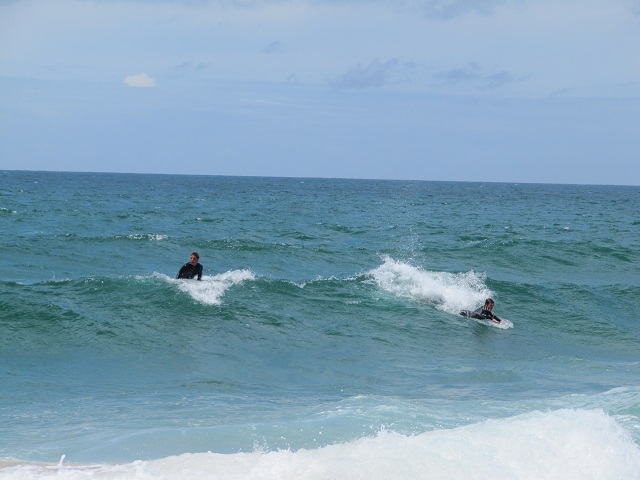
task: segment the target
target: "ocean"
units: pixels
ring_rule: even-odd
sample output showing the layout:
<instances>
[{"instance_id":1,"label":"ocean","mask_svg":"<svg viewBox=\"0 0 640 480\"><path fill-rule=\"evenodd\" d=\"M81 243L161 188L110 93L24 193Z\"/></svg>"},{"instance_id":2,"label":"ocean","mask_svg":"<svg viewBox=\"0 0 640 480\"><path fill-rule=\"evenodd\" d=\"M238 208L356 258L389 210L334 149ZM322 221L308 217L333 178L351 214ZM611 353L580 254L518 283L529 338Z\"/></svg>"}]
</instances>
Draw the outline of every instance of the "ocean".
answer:
<instances>
[{"instance_id":1,"label":"ocean","mask_svg":"<svg viewBox=\"0 0 640 480\"><path fill-rule=\"evenodd\" d=\"M569 185L0 171L0 479L580 479L640 479L640 187ZM460 310L478 308L488 296L495 300L499 324L461 317ZM198 252L205 272L201 281L174 278L193 250Z\"/></svg>"}]
</instances>

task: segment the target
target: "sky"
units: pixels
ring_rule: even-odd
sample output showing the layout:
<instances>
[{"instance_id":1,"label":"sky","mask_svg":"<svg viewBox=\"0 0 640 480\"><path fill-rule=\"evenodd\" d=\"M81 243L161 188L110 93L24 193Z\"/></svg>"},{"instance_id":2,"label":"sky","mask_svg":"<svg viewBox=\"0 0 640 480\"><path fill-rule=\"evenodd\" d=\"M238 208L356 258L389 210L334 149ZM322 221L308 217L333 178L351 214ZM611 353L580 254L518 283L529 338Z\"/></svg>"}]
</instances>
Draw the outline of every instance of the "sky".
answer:
<instances>
[{"instance_id":1,"label":"sky","mask_svg":"<svg viewBox=\"0 0 640 480\"><path fill-rule=\"evenodd\" d=\"M0 0L0 169L104 172L546 183L640 185L640 0Z\"/></svg>"}]
</instances>

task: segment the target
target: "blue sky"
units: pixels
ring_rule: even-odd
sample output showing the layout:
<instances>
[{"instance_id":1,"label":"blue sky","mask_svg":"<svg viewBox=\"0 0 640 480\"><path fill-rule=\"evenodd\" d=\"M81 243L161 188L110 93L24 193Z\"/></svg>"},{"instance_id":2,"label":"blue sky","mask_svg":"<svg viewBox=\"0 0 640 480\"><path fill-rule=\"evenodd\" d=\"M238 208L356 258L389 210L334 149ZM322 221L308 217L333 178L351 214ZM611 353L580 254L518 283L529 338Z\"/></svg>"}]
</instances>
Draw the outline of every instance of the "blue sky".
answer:
<instances>
[{"instance_id":1,"label":"blue sky","mask_svg":"<svg viewBox=\"0 0 640 480\"><path fill-rule=\"evenodd\" d=\"M640 185L640 0L145 0L0 0L0 168L7 169L439 180L614 184Z\"/></svg>"}]
</instances>

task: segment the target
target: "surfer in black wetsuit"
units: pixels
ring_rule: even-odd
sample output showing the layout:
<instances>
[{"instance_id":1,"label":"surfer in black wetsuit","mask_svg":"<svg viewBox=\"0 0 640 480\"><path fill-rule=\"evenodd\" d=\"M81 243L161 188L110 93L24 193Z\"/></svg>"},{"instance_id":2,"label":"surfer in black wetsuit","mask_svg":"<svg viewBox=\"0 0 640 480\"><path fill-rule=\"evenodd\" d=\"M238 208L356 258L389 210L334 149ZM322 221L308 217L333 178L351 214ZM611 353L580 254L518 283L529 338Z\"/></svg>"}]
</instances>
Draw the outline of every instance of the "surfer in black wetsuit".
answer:
<instances>
[{"instance_id":1,"label":"surfer in black wetsuit","mask_svg":"<svg viewBox=\"0 0 640 480\"><path fill-rule=\"evenodd\" d=\"M191 279L197 276L197 280L201 280L203 270L203 266L199 262L199 254L196 252L192 252L190 257L190 261L182 266L179 271L176 277L178 279Z\"/></svg>"},{"instance_id":2,"label":"surfer in black wetsuit","mask_svg":"<svg viewBox=\"0 0 640 480\"><path fill-rule=\"evenodd\" d=\"M491 320L496 323L500 323L501 321L492 311L495 302L491 298L487 298L483 306L474 311L464 310L460 312L460 315L471 318L487 320Z\"/></svg>"}]
</instances>

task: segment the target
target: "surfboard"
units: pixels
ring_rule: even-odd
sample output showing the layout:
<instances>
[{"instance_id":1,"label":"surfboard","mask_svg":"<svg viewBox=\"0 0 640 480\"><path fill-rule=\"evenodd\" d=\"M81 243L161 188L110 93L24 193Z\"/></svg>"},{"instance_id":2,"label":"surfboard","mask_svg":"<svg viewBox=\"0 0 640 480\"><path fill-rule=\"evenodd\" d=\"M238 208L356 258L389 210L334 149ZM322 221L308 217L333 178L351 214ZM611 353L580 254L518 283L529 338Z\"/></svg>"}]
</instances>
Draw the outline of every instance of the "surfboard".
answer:
<instances>
[{"instance_id":1,"label":"surfboard","mask_svg":"<svg viewBox=\"0 0 640 480\"><path fill-rule=\"evenodd\" d=\"M513 328L513 323L507 319L501 318L500 322L496 322L490 319L476 318L471 316L472 311L464 310L459 313L462 317L468 318L482 324L493 327L501 329L506 329Z\"/></svg>"}]
</instances>

